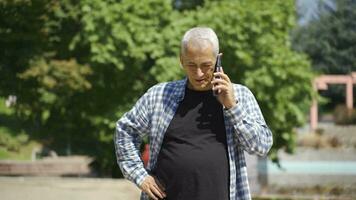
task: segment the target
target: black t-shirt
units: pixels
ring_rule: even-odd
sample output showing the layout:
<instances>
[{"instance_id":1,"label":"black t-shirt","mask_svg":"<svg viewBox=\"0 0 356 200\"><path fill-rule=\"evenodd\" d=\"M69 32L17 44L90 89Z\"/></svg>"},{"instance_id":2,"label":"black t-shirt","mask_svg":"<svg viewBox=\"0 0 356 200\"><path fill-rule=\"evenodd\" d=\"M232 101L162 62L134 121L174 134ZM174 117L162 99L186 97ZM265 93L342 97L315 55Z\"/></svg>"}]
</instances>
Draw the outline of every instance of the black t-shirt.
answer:
<instances>
[{"instance_id":1,"label":"black t-shirt","mask_svg":"<svg viewBox=\"0 0 356 200\"><path fill-rule=\"evenodd\" d=\"M163 142L158 158L156 166L152 173L165 188L168 200L229 200L229 165L226 140L226 132L224 122L222 106L214 96L211 91L196 91L186 88L185 96L183 100L180 104L165 134Z\"/></svg>"}]
</instances>

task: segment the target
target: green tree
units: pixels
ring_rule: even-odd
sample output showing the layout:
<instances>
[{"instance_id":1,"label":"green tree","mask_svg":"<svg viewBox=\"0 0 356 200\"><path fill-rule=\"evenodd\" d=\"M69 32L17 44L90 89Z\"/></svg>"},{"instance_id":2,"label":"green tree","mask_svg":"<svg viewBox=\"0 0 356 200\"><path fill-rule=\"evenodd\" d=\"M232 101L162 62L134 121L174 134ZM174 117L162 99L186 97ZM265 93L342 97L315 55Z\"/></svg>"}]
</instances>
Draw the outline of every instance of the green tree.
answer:
<instances>
[{"instance_id":1,"label":"green tree","mask_svg":"<svg viewBox=\"0 0 356 200\"><path fill-rule=\"evenodd\" d=\"M313 69L321 74L348 74L353 71L356 71L356 46L354 45L356 40L356 0L344 0L342 1L335 1L335 7L327 9L320 9L317 17L304 26L299 26L293 32L293 48L300 52L305 52L311 60ZM322 95L330 98L329 103L325 105L327 109L333 109L338 104L344 104L345 100L345 86L339 85L332 85L329 90L322 92ZM321 1L319 6L323 6Z\"/></svg>"},{"instance_id":2,"label":"green tree","mask_svg":"<svg viewBox=\"0 0 356 200\"><path fill-rule=\"evenodd\" d=\"M18 79L17 74L28 68L28 61L32 58L41 54L43 46L45 43L45 34L43 30L43 25L44 21L40 16L45 15L46 11L45 4L41 3L41 1L35 1L31 2L27 1L0 1L0 56L0 88L1 86L0 95L3 96L19 93L23 87L27 87Z\"/></svg>"},{"instance_id":3,"label":"green tree","mask_svg":"<svg viewBox=\"0 0 356 200\"><path fill-rule=\"evenodd\" d=\"M171 4L155 0L138 5L133 1L122 1L119 5L109 7L103 2L92 4L82 5L83 10L91 15L83 15L82 22L84 30L79 37L90 44L92 62L99 63L109 63L118 70L115 78L120 77L120 83L129 83L131 89L125 93L121 90L120 94L130 97L122 102L120 111L125 111L148 87L157 82L174 80L183 76L178 66L178 56L180 40L185 30L193 26L202 25L213 27L219 33L221 44L221 48L224 53L224 65L227 72L232 76L234 81L246 84L255 92L267 119L275 135L275 143L273 156L279 148L286 148L290 153L293 149L295 136L294 127L301 125L305 122L305 114L308 110L313 92L310 84L313 75L305 56L291 50L289 34L293 27L295 22L294 14L295 10L293 1L277 1L262 3L258 1L239 1L207 2L202 6L195 9L182 12L172 9ZM117 112L116 117L120 116L123 112ZM124 101L128 106L122 107ZM149 7L156 7L154 11ZM107 32L114 33L107 36ZM126 76L127 72L133 76ZM121 51L116 51L120 46ZM125 81L125 77L131 79ZM119 76L124 73L124 77Z\"/></svg>"},{"instance_id":4,"label":"green tree","mask_svg":"<svg viewBox=\"0 0 356 200\"><path fill-rule=\"evenodd\" d=\"M336 9L323 10L319 13L319 17L315 19L305 26L300 26L295 30L293 40L293 47L297 50L306 53L311 59L313 68L320 73L333 74L347 74L352 71L356 71L356 47L354 44L356 40L356 1L352 0L346 0L342 1L336 1Z\"/></svg>"},{"instance_id":5,"label":"green tree","mask_svg":"<svg viewBox=\"0 0 356 200\"><path fill-rule=\"evenodd\" d=\"M128 0L116 1L112 0L50 1L20 1L10 3L1 3L1 11L13 9L13 13L8 13L1 23L0 33L4 36L1 44L13 50L0 55L0 75L12 77L6 81L0 80L1 97L13 93L19 96L17 114L32 127L37 123L33 136L46 142L62 154L68 152L95 155L97 168L104 174L118 174L112 141L116 120L121 117L148 88L159 82L181 79L185 76L179 66L180 39L186 30L194 26L209 26L216 30L220 40L224 68L234 82L245 84L253 91L274 134L275 143L271 156L275 158L277 149L285 148L291 153L294 145L294 127L303 124L312 94L311 83L312 73L305 55L290 50L289 33L294 25L294 1L273 1L263 2L255 0L251 1L196 1L177 8L176 1L156 0ZM18 55L19 50L13 47L17 43L24 44L25 38L31 36L33 45L23 57ZM21 32L23 27L27 27L26 18L33 19L34 29L24 33L25 37L14 37L9 33ZM19 21L11 21L9 16L18 16ZM22 64L15 63L20 57ZM12 66L18 66L15 71ZM7 82L12 82L9 88Z\"/></svg>"},{"instance_id":6,"label":"green tree","mask_svg":"<svg viewBox=\"0 0 356 200\"><path fill-rule=\"evenodd\" d=\"M223 59L225 71L230 74L233 81L247 85L254 93L258 100L267 122L271 128L274 135L274 145L270 155L275 159L277 150L282 148L292 153L295 143L295 134L294 127L302 125L305 121L305 117L309 108L311 97L316 94L312 92L311 81L313 74L311 71L309 63L304 55L291 50L289 34L295 24L295 10L293 1L270 1L266 2L256 1L240 1L237 3L233 1L227 1L223 2L210 2L193 14L197 20L197 25L204 25L212 27L216 30L220 37L221 50L224 54Z\"/></svg>"}]
</instances>

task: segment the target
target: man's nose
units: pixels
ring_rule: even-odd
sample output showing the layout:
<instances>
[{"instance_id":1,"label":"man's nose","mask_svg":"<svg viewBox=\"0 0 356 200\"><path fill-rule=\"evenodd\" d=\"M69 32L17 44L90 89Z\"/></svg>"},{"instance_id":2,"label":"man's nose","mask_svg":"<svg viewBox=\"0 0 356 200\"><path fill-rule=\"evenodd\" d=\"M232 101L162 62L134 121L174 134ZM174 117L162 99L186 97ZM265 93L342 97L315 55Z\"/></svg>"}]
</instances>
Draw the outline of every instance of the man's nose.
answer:
<instances>
[{"instance_id":1,"label":"man's nose","mask_svg":"<svg viewBox=\"0 0 356 200\"><path fill-rule=\"evenodd\" d=\"M203 76L204 74L201 68L199 66L196 71L196 75L199 77Z\"/></svg>"}]
</instances>

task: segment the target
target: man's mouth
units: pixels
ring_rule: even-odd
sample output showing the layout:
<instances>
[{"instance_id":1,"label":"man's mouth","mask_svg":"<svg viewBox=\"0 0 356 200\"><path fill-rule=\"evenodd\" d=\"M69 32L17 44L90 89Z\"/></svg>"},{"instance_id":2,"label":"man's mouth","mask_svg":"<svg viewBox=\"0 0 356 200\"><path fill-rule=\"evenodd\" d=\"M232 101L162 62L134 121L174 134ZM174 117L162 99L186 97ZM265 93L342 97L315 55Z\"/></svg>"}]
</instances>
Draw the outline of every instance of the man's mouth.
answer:
<instances>
[{"instance_id":1,"label":"man's mouth","mask_svg":"<svg viewBox=\"0 0 356 200\"><path fill-rule=\"evenodd\" d=\"M206 80L204 79L196 79L196 82L198 83L202 83Z\"/></svg>"}]
</instances>

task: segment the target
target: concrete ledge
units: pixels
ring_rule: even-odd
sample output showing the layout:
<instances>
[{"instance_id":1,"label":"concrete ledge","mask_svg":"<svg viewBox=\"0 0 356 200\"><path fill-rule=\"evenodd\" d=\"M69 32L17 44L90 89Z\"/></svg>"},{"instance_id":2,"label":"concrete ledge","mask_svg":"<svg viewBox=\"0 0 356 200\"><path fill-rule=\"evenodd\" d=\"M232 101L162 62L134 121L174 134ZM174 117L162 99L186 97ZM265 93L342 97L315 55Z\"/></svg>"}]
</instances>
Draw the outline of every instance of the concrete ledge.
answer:
<instances>
[{"instance_id":1,"label":"concrete ledge","mask_svg":"<svg viewBox=\"0 0 356 200\"><path fill-rule=\"evenodd\" d=\"M41 160L31 161L22 161L4 160L0 161L0 175L13 175L36 176L68 176L72 175L79 176L83 176L90 175L92 171L91 170L89 165L93 160L92 158L85 156L65 156L67 157L47 158Z\"/></svg>"}]
</instances>

